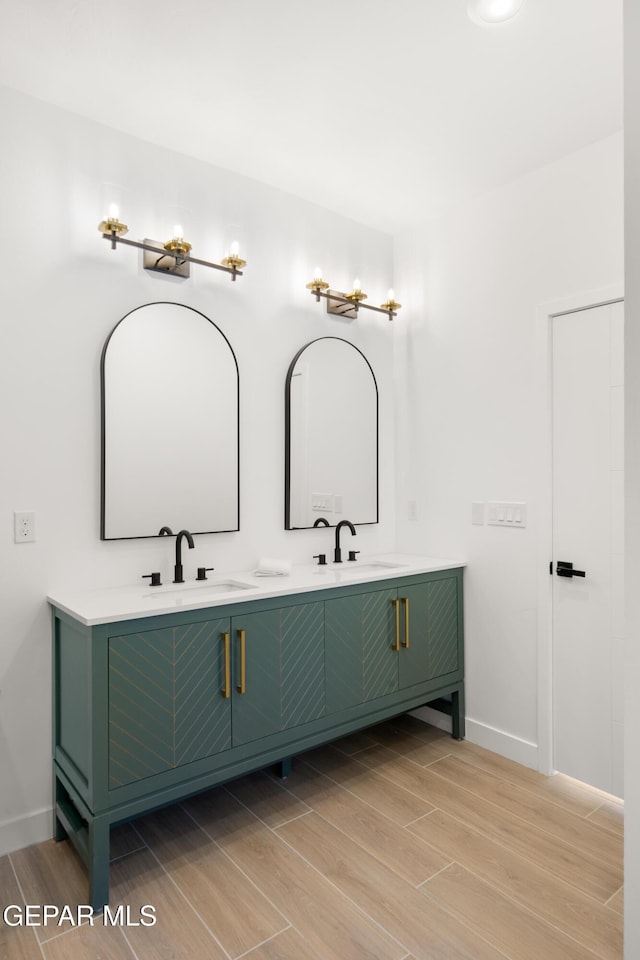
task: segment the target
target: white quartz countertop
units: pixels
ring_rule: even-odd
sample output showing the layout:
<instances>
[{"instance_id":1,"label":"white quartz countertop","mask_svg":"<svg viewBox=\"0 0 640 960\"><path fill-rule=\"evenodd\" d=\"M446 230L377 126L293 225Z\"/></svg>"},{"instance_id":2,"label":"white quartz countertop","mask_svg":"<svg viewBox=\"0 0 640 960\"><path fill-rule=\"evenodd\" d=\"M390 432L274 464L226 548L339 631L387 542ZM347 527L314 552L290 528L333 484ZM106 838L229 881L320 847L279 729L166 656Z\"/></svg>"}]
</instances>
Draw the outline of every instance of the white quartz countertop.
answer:
<instances>
[{"instance_id":1,"label":"white quartz countertop","mask_svg":"<svg viewBox=\"0 0 640 960\"><path fill-rule=\"evenodd\" d=\"M289 574L274 576L259 576L253 571L213 574L205 581L200 582L190 579L179 585L169 582L157 587L151 587L148 582L88 591L75 591L71 588L55 590L47 596L49 603L85 625L93 625L211 607L271 597L287 596L352 584L383 580L442 570L464 567L465 561L401 554L382 554L369 557L360 557L356 562L328 563L325 567L314 564L294 564Z\"/></svg>"}]
</instances>

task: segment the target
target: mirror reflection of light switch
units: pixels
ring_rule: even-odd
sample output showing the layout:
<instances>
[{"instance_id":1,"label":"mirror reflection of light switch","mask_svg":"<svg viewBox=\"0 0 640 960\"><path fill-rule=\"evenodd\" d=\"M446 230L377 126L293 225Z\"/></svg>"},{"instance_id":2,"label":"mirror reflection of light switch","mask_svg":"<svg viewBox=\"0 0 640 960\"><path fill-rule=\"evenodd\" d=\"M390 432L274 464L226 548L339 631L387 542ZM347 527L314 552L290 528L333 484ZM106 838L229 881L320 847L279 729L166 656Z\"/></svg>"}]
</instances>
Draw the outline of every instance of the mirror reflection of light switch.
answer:
<instances>
[{"instance_id":1,"label":"mirror reflection of light switch","mask_svg":"<svg viewBox=\"0 0 640 960\"><path fill-rule=\"evenodd\" d=\"M472 502L472 525L485 525L485 509L486 505L485 502Z\"/></svg>"}]
</instances>

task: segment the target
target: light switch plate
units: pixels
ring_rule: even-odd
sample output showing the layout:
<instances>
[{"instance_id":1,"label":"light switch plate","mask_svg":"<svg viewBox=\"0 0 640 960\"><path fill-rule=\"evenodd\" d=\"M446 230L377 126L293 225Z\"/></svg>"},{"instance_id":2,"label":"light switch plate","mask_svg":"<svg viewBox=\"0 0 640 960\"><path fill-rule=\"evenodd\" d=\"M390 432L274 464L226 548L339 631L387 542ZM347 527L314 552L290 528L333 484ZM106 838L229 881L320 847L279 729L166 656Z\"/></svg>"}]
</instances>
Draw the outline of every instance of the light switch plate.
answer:
<instances>
[{"instance_id":1,"label":"light switch plate","mask_svg":"<svg viewBox=\"0 0 640 960\"><path fill-rule=\"evenodd\" d=\"M488 504L488 524L515 528L524 528L526 525L527 504L523 502L505 501L490 501Z\"/></svg>"}]
</instances>

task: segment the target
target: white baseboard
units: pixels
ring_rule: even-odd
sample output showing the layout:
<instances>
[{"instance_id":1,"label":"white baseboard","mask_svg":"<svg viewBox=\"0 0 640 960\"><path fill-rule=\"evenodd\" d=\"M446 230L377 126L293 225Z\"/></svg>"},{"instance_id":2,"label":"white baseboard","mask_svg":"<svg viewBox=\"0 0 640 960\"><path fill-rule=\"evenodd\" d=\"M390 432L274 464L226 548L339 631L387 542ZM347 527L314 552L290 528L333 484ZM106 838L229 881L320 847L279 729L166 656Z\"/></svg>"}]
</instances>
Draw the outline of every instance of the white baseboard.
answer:
<instances>
[{"instance_id":1,"label":"white baseboard","mask_svg":"<svg viewBox=\"0 0 640 960\"><path fill-rule=\"evenodd\" d=\"M465 721L466 730L465 739L499 755L535 770L538 770L538 745L486 725L467 717ZM451 732L451 718L445 714L426 706L413 710L411 714L419 719L447 732Z\"/></svg>"},{"instance_id":2,"label":"white baseboard","mask_svg":"<svg viewBox=\"0 0 640 960\"><path fill-rule=\"evenodd\" d=\"M10 853L22 848L50 839L53 835L53 810L49 807L22 817L0 823L0 856Z\"/></svg>"},{"instance_id":3,"label":"white baseboard","mask_svg":"<svg viewBox=\"0 0 640 960\"><path fill-rule=\"evenodd\" d=\"M467 718L466 723L466 739L475 744L534 770L538 768L538 745L489 726Z\"/></svg>"}]
</instances>

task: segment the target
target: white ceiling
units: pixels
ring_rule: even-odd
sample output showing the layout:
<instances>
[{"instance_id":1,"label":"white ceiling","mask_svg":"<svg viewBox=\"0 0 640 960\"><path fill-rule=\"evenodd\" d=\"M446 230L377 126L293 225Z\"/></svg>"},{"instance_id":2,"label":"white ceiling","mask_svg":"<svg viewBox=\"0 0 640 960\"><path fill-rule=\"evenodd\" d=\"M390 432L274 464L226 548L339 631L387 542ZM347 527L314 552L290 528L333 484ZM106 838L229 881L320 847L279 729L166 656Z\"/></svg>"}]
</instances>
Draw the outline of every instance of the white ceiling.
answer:
<instances>
[{"instance_id":1,"label":"white ceiling","mask_svg":"<svg viewBox=\"0 0 640 960\"><path fill-rule=\"evenodd\" d=\"M612 133L622 127L622 0L526 0L522 13L510 23L481 28L468 20L464 0L161 0L0 0L0 82L150 141L266 182L381 229L395 231L424 219L452 198L464 198L515 178Z\"/></svg>"}]
</instances>

